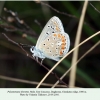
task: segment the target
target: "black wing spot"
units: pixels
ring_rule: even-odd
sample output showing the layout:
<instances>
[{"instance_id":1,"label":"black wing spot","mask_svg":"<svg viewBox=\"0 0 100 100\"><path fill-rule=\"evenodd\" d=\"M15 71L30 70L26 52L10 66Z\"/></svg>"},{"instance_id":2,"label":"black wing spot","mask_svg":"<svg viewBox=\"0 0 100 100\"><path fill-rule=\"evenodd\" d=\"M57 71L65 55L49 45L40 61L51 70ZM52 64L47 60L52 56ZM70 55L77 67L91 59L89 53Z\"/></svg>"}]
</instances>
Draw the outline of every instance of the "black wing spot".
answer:
<instances>
[{"instance_id":1,"label":"black wing spot","mask_svg":"<svg viewBox=\"0 0 100 100\"><path fill-rule=\"evenodd\" d=\"M54 30L54 27L51 28Z\"/></svg>"},{"instance_id":2,"label":"black wing spot","mask_svg":"<svg viewBox=\"0 0 100 100\"><path fill-rule=\"evenodd\" d=\"M44 43L43 45L45 45Z\"/></svg>"},{"instance_id":3,"label":"black wing spot","mask_svg":"<svg viewBox=\"0 0 100 100\"><path fill-rule=\"evenodd\" d=\"M54 38L53 38L54 40L56 39Z\"/></svg>"},{"instance_id":4,"label":"black wing spot","mask_svg":"<svg viewBox=\"0 0 100 100\"><path fill-rule=\"evenodd\" d=\"M49 38L48 41L50 40Z\"/></svg>"},{"instance_id":5,"label":"black wing spot","mask_svg":"<svg viewBox=\"0 0 100 100\"><path fill-rule=\"evenodd\" d=\"M45 33L48 35L49 35L49 33Z\"/></svg>"},{"instance_id":6,"label":"black wing spot","mask_svg":"<svg viewBox=\"0 0 100 100\"><path fill-rule=\"evenodd\" d=\"M53 28L52 25L51 28Z\"/></svg>"},{"instance_id":7,"label":"black wing spot","mask_svg":"<svg viewBox=\"0 0 100 100\"><path fill-rule=\"evenodd\" d=\"M54 27L52 26L51 27L54 31Z\"/></svg>"}]
</instances>

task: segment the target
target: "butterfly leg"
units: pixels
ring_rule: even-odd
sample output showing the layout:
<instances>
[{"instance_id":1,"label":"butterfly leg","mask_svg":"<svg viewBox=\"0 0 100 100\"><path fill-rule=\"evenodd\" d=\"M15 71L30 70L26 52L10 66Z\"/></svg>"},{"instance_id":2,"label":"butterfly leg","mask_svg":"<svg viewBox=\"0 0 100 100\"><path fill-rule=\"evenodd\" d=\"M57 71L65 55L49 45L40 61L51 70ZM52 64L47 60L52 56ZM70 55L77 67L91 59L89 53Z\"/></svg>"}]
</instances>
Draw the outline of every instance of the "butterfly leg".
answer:
<instances>
[{"instance_id":1,"label":"butterfly leg","mask_svg":"<svg viewBox=\"0 0 100 100\"><path fill-rule=\"evenodd\" d=\"M38 57L36 57L36 61L38 62Z\"/></svg>"},{"instance_id":2,"label":"butterfly leg","mask_svg":"<svg viewBox=\"0 0 100 100\"><path fill-rule=\"evenodd\" d=\"M41 66L42 64L44 59L42 57L41 62Z\"/></svg>"}]
</instances>

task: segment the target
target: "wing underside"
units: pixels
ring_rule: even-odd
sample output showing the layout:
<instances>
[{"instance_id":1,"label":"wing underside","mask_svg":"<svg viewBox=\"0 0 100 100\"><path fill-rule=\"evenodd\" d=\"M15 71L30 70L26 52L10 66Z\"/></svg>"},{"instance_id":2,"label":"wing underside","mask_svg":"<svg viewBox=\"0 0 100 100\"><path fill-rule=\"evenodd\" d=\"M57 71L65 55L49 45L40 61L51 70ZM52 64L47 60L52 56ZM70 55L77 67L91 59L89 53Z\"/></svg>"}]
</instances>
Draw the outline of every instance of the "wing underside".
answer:
<instances>
[{"instance_id":1,"label":"wing underside","mask_svg":"<svg viewBox=\"0 0 100 100\"><path fill-rule=\"evenodd\" d=\"M37 41L36 47L38 48L39 44L44 40L51 34L53 33L57 33L62 32L63 34L64 31L63 26L59 18L55 16L53 17L48 21L40 35Z\"/></svg>"}]
</instances>

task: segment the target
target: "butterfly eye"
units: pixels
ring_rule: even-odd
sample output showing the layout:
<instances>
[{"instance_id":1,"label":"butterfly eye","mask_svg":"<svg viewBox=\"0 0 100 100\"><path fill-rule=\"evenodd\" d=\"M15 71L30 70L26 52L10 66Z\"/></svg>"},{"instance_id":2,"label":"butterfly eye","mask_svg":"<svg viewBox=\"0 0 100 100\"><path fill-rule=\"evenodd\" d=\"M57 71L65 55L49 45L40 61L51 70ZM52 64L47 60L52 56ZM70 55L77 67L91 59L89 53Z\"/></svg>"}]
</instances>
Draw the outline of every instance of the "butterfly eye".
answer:
<instances>
[{"instance_id":1,"label":"butterfly eye","mask_svg":"<svg viewBox=\"0 0 100 100\"><path fill-rule=\"evenodd\" d=\"M34 47L33 48L32 46L31 51L34 51Z\"/></svg>"},{"instance_id":2,"label":"butterfly eye","mask_svg":"<svg viewBox=\"0 0 100 100\"><path fill-rule=\"evenodd\" d=\"M31 50L33 51L35 49L32 48Z\"/></svg>"}]
</instances>

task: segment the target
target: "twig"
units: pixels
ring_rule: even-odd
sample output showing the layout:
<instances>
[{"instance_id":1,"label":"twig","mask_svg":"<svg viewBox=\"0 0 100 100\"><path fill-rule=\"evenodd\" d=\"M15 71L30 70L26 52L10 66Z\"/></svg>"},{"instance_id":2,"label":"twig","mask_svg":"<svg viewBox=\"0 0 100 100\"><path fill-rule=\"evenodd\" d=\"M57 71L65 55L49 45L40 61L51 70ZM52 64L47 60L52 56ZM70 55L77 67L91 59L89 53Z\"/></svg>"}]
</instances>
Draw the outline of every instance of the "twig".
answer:
<instances>
[{"instance_id":1,"label":"twig","mask_svg":"<svg viewBox=\"0 0 100 100\"><path fill-rule=\"evenodd\" d=\"M25 26L25 28L32 30L24 21L25 20L20 20L18 16L17 12L14 12L10 10L7 10L7 8L4 8L4 12L5 10L6 12L11 14L18 22L19 23L24 26Z\"/></svg>"},{"instance_id":2,"label":"twig","mask_svg":"<svg viewBox=\"0 0 100 100\"><path fill-rule=\"evenodd\" d=\"M38 61L38 63L36 59L35 59L29 54L27 52L23 47L24 46L28 46L26 44L18 43L10 39L6 34L2 33L5 37L6 39L12 43L17 45L19 47L25 52L27 56L34 60L39 64L42 66L48 71L50 70L45 66L43 64L41 65L41 62ZM60 83L62 83L67 86L67 84L61 80L59 78L56 73L52 72L50 73L52 74L58 79ZM29 44L29 46L30 46L30 45Z\"/></svg>"},{"instance_id":3,"label":"twig","mask_svg":"<svg viewBox=\"0 0 100 100\"><path fill-rule=\"evenodd\" d=\"M100 13L100 11L97 9L90 3L91 6L99 13Z\"/></svg>"},{"instance_id":4,"label":"twig","mask_svg":"<svg viewBox=\"0 0 100 100\"><path fill-rule=\"evenodd\" d=\"M43 28L41 24L40 24L38 20L35 19L34 22L42 29Z\"/></svg>"},{"instance_id":5,"label":"twig","mask_svg":"<svg viewBox=\"0 0 100 100\"><path fill-rule=\"evenodd\" d=\"M0 75L0 79L11 81L23 83L35 85L37 85L39 82L32 81L26 80L15 78L10 77L6 76ZM50 87L54 85L52 84L42 83L42 86L49 86ZM67 87L64 85L58 85L55 87Z\"/></svg>"},{"instance_id":6,"label":"twig","mask_svg":"<svg viewBox=\"0 0 100 100\"><path fill-rule=\"evenodd\" d=\"M36 32L29 27L24 21L25 20L20 20L17 14L17 13L14 12L10 10L7 10L7 8L4 8L4 11L11 14L17 22L18 25L19 23L22 27L23 24L24 28L25 29L19 29L13 26L15 28L13 29L9 28L11 29L6 29L6 31L11 31L9 32L15 31L19 31L29 34L36 36ZM1 20L2 18L6 23L10 22L6 20L0 16ZM7 28L9 26L5 25L4 29L6 27ZM10 24L10 26L11 26L11 25Z\"/></svg>"},{"instance_id":7,"label":"twig","mask_svg":"<svg viewBox=\"0 0 100 100\"><path fill-rule=\"evenodd\" d=\"M38 2L40 3L47 6L53 10L54 11L60 14L65 15L69 17L70 17L78 19L76 16L70 14L64 13L66 12L61 12L51 6L46 3L42 2Z\"/></svg>"}]
</instances>

